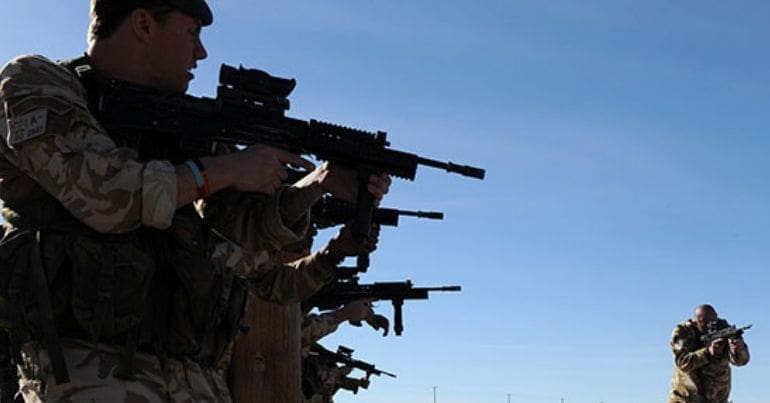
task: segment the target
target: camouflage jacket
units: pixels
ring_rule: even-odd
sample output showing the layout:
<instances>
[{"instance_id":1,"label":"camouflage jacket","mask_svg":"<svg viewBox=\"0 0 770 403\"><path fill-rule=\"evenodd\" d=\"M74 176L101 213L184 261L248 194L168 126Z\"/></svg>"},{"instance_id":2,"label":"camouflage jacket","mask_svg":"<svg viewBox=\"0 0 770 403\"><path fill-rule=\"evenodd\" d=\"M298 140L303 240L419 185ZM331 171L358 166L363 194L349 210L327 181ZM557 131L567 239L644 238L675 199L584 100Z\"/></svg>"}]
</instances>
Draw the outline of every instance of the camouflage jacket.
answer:
<instances>
[{"instance_id":1,"label":"camouflage jacket","mask_svg":"<svg viewBox=\"0 0 770 403\"><path fill-rule=\"evenodd\" d=\"M302 338L303 355L307 354L307 349L323 337L336 331L339 325L335 312L328 312L320 314L308 314L303 318L302 327Z\"/></svg>"},{"instance_id":2,"label":"camouflage jacket","mask_svg":"<svg viewBox=\"0 0 770 403\"><path fill-rule=\"evenodd\" d=\"M732 355L726 347L724 353L712 357L708 351L708 346L699 339L702 335L691 320L687 320L674 327L671 339L671 346L675 361L674 373L672 380L672 387L669 397L669 403L726 403L729 397L731 385L731 373L730 364L738 366L746 365L749 360L748 346Z\"/></svg>"},{"instance_id":3,"label":"camouflage jacket","mask_svg":"<svg viewBox=\"0 0 770 403\"><path fill-rule=\"evenodd\" d=\"M115 278L91 276L102 284L113 284L117 316L123 300L132 313L122 317L113 334L119 335L135 324L134 320L143 313L142 300L120 276L136 274L132 281L140 280L146 282L135 286L147 291L152 270L143 270L138 266L155 264L154 258L136 250L135 245L151 243L148 250L161 248L138 235L126 238L139 231L172 230L166 238L178 243L186 254L210 257L212 264L198 264L198 277L184 276L189 270L187 256L172 256L171 262L194 295L180 289L176 293L153 291L159 297L169 296L169 306L177 315L171 315L166 322L175 327L174 317L183 322L187 316L205 331L208 314L216 314L224 320L238 321L236 309L228 316L228 279L235 274L233 269L248 254L252 270L258 266L260 250L303 239L308 217L289 228L283 225L279 210L280 192L268 197L239 194L227 191L219 192L198 206L198 215L202 215L213 233L201 233L205 227L190 207L181 215L176 207L177 188L175 166L168 160L142 158L138 150L108 134L88 109L88 94L79 79L66 68L40 56L21 56L8 63L0 72L0 195L4 203L3 214L9 228L35 228L67 217L67 225L73 224L90 237L84 241L85 248L78 248L79 237L69 243L70 226L61 231L60 241L41 244L44 262L60 262L65 244L69 255L80 253L98 271L100 266L100 240L108 235L122 237L116 253L116 262L134 267L130 270L115 270ZM91 314L101 305L83 296L100 297L91 287L76 288L52 286L51 293L60 293L63 299L53 308L71 306L69 298L79 297L82 313ZM275 299L291 299L292 286L272 287ZM180 323L171 334L180 339L188 338L184 323ZM258 276L265 282L281 282L267 272ZM200 315L181 315L187 310L178 308L195 308ZM247 251L246 255L232 256L227 253L242 249ZM206 343L222 345L213 335ZM79 278L87 278L89 273L79 269ZM134 300L123 298L124 294L134 295ZM216 277L217 283L201 280ZM232 248L232 242L238 242L240 246ZM325 272L314 277L327 277Z\"/></svg>"},{"instance_id":4,"label":"camouflage jacket","mask_svg":"<svg viewBox=\"0 0 770 403\"><path fill-rule=\"evenodd\" d=\"M4 202L8 221L13 223L17 211L25 211L25 207L44 198L46 194L51 195L75 218L100 233L124 233L142 226L164 229L170 227L176 208L176 170L168 160L139 161L137 150L118 146L89 111L86 92L79 80L65 68L40 56L29 55L15 58L0 71L0 99L3 107L0 112L0 177L0 197ZM309 215L292 229L284 227L278 210L280 191L271 197L256 197L224 190L212 196L200 210L205 211L212 226L225 238L253 251L264 249L266 244L274 246L302 240L309 221Z\"/></svg>"}]
</instances>

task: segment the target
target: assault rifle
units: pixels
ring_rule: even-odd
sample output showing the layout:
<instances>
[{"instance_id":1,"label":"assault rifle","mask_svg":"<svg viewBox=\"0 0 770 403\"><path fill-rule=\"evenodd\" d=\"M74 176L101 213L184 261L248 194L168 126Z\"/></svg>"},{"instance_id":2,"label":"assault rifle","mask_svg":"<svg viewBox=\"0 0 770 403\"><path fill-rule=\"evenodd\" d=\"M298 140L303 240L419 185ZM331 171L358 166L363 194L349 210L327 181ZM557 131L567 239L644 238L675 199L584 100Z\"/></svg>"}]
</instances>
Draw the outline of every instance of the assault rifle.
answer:
<instances>
[{"instance_id":1,"label":"assault rifle","mask_svg":"<svg viewBox=\"0 0 770 403\"><path fill-rule=\"evenodd\" d=\"M359 369L366 372L366 380L372 375L385 375L396 378L396 375L376 368L373 364L358 360L352 358L353 349L339 345L336 354L317 343L315 343L310 348L311 352L317 355L324 360L341 364L348 367Z\"/></svg>"},{"instance_id":2,"label":"assault rifle","mask_svg":"<svg viewBox=\"0 0 770 403\"><path fill-rule=\"evenodd\" d=\"M740 337L745 331L752 327L752 324L738 328L734 325L719 327L721 322L717 321L707 323L707 333L701 336L701 341L708 345L715 340L720 339L728 339Z\"/></svg>"},{"instance_id":3,"label":"assault rifle","mask_svg":"<svg viewBox=\"0 0 770 403\"><path fill-rule=\"evenodd\" d=\"M308 306L316 307L320 310L329 310L338 308L350 302L361 299L386 300L392 301L394 312L394 331L397 336L402 335L403 327L402 309L404 300L412 300L419 299L428 300L430 292L461 292L461 286L425 287L421 288L414 287L410 280L399 282L377 282L370 284L359 284L357 275L346 278L338 276L338 280L326 286L304 303Z\"/></svg>"},{"instance_id":4,"label":"assault rifle","mask_svg":"<svg viewBox=\"0 0 770 403\"><path fill-rule=\"evenodd\" d=\"M241 145L262 144L279 148L301 155L313 155L319 160L330 161L351 167L357 171L359 189L352 229L354 236L361 238L367 236L372 221L373 197L367 190L370 174L383 173L413 181L419 164L479 179L484 179L485 169L425 158L415 154L392 149L384 131L371 132L316 120L304 120L284 116L289 107L288 96L297 84L295 80L271 76L262 70L237 68L222 64L220 72L216 99L165 92L114 79L106 80L96 106L96 113L99 120L108 130L120 133L152 132L165 135L167 147L183 151L175 154L183 159L214 153L219 144Z\"/></svg>"},{"instance_id":5,"label":"assault rifle","mask_svg":"<svg viewBox=\"0 0 770 403\"><path fill-rule=\"evenodd\" d=\"M356 206L341 199L330 196L323 196L312 208L312 215L324 222L318 227L323 228L327 225L336 225L346 223L353 220L356 212ZM387 208L374 208L372 215L372 223L378 224L384 226L398 226L400 216L412 216L412 217L438 220L443 220L443 213L432 211L425 212L421 211L400 210ZM369 254L360 254L357 258L355 273L362 273L367 271L369 266Z\"/></svg>"},{"instance_id":6,"label":"assault rifle","mask_svg":"<svg viewBox=\"0 0 770 403\"><path fill-rule=\"evenodd\" d=\"M312 214L334 225L345 223L353 220L355 216L356 205L331 196L325 196L318 201L312 208ZM443 212L427 211L420 211L400 210L388 208L374 208L372 215L372 223L378 224L384 226L398 226L400 216L409 216L419 218L438 220L443 220L444 216Z\"/></svg>"}]
</instances>

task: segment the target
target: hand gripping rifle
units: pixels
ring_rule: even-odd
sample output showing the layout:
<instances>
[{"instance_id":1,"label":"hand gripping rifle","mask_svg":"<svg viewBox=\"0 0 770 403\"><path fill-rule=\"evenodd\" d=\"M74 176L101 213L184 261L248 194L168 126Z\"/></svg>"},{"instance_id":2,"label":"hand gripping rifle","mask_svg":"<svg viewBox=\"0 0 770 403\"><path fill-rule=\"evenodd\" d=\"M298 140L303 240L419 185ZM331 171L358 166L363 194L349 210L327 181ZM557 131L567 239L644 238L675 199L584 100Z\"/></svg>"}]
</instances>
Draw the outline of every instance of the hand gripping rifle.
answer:
<instances>
[{"instance_id":1,"label":"hand gripping rifle","mask_svg":"<svg viewBox=\"0 0 770 403\"><path fill-rule=\"evenodd\" d=\"M366 373L366 380L372 375L385 375L396 378L396 375L376 368L375 365L363 361L357 360L352 358L353 349L339 345L336 353L329 350L317 343L315 343L310 347L311 352L317 355L322 359L331 362L338 363L345 366L362 370Z\"/></svg>"},{"instance_id":2,"label":"hand gripping rifle","mask_svg":"<svg viewBox=\"0 0 770 403\"><path fill-rule=\"evenodd\" d=\"M751 323L746 326L738 328L734 325L719 327L720 321L714 321L707 324L707 333L701 336L701 341L708 345L715 340L720 339L728 339L741 337L744 331L752 327Z\"/></svg>"},{"instance_id":3,"label":"hand gripping rifle","mask_svg":"<svg viewBox=\"0 0 770 403\"><path fill-rule=\"evenodd\" d=\"M337 381L337 385L338 389L343 389L352 392L355 396L361 388L368 389L369 383L369 379L358 379L350 377L343 377Z\"/></svg>"},{"instance_id":4,"label":"hand gripping rifle","mask_svg":"<svg viewBox=\"0 0 770 403\"><path fill-rule=\"evenodd\" d=\"M382 173L413 181L419 164L483 180L485 169L425 158L415 154L392 149L384 131L371 132L314 120L304 120L284 116L289 107L288 96L296 85L296 80L274 77L261 70L237 68L222 64L220 72L216 99L165 92L110 78L103 84L95 112L101 124L111 131L163 133L180 147L182 159L213 153L219 144L242 145L261 144L276 147L301 155L313 155L318 159L346 165L356 170L359 183L359 190L352 230L355 237L366 237L372 222L373 196L366 190L370 175Z\"/></svg>"},{"instance_id":5,"label":"hand gripping rifle","mask_svg":"<svg viewBox=\"0 0 770 403\"><path fill-rule=\"evenodd\" d=\"M305 302L307 306L316 307L320 310L329 310L338 308L358 299L388 300L392 301L394 312L394 331L397 336L402 335L403 327L402 309L404 300L412 300L419 299L428 300L430 292L461 292L461 286L425 287L419 288L414 286L410 280L399 282L377 282L370 284L359 284L357 275L347 278L341 278L323 288L311 298Z\"/></svg>"}]
</instances>

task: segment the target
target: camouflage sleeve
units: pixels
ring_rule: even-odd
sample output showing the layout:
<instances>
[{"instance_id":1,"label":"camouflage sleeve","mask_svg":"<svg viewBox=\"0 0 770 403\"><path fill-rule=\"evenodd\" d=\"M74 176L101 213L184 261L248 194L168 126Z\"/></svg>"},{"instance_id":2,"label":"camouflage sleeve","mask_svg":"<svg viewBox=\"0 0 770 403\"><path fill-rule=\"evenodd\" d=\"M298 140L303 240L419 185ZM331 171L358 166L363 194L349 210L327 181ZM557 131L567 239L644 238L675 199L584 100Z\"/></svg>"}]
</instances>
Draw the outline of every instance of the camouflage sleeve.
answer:
<instances>
[{"instance_id":1,"label":"camouflage sleeve","mask_svg":"<svg viewBox=\"0 0 770 403\"><path fill-rule=\"evenodd\" d=\"M708 349L705 347L698 349L692 348L692 341L685 329L681 326L677 326L672 333L671 346L675 359L676 366L687 373L706 365L709 361Z\"/></svg>"},{"instance_id":2,"label":"camouflage sleeve","mask_svg":"<svg viewBox=\"0 0 770 403\"><path fill-rule=\"evenodd\" d=\"M744 341L743 348L737 350L735 354L731 353L729 355L729 359L732 364L736 366L743 366L748 364L750 357L748 345Z\"/></svg>"},{"instance_id":3,"label":"camouflage sleeve","mask_svg":"<svg viewBox=\"0 0 770 403\"><path fill-rule=\"evenodd\" d=\"M209 224L218 234L252 252L265 251L274 252L280 250L283 245L301 241L305 236L310 224L309 213L306 213L294 226L288 226L284 224L280 211L281 196L285 187L271 195L265 195L245 193L229 190L220 191L206 199L199 209Z\"/></svg>"},{"instance_id":4,"label":"camouflage sleeve","mask_svg":"<svg viewBox=\"0 0 770 403\"><path fill-rule=\"evenodd\" d=\"M170 225L176 206L177 193L175 167L166 161L151 161L142 165L133 150L117 147L88 110L85 92L77 78L64 68L40 56L22 56L11 61L0 71L0 99L4 107L0 111L0 156L39 184L43 189L57 199L72 215L97 231L118 233L132 230L142 224L158 228L166 228Z\"/></svg>"},{"instance_id":5,"label":"camouflage sleeve","mask_svg":"<svg viewBox=\"0 0 770 403\"><path fill-rule=\"evenodd\" d=\"M286 265L266 264L249 277L252 283L252 291L260 298L272 302L284 304L298 303L309 298L330 281L333 277L337 262L325 254L315 253L309 256Z\"/></svg>"},{"instance_id":6,"label":"camouflage sleeve","mask_svg":"<svg viewBox=\"0 0 770 403\"><path fill-rule=\"evenodd\" d=\"M310 346L327 335L332 333L337 330L339 323L334 312L330 312L319 315L315 314L308 314L303 319L301 341L303 347Z\"/></svg>"}]
</instances>

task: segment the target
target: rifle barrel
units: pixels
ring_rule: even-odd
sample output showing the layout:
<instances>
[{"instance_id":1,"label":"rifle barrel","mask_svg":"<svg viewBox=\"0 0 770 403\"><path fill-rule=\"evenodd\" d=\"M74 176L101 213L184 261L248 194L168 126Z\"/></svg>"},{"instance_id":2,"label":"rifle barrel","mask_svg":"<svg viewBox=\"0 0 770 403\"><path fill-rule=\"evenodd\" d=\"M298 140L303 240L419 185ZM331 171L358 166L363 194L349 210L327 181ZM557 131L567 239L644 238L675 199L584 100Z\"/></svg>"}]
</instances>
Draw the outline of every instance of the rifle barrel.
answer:
<instances>
[{"instance_id":1,"label":"rifle barrel","mask_svg":"<svg viewBox=\"0 0 770 403\"><path fill-rule=\"evenodd\" d=\"M457 292L461 291L461 286L443 286L441 287L431 287L421 288L426 291L448 292Z\"/></svg>"},{"instance_id":2,"label":"rifle barrel","mask_svg":"<svg viewBox=\"0 0 770 403\"><path fill-rule=\"evenodd\" d=\"M421 218L440 220L443 220L444 216L443 212L427 211L429 212L421 211L397 210L398 215L407 216L411 216Z\"/></svg>"},{"instance_id":3,"label":"rifle barrel","mask_svg":"<svg viewBox=\"0 0 770 403\"><path fill-rule=\"evenodd\" d=\"M482 180L485 178L485 170L481 168L465 165L456 164L451 162L443 162L422 157L418 157L418 163L424 165L445 170L448 172L457 173L464 176L476 178Z\"/></svg>"}]
</instances>

